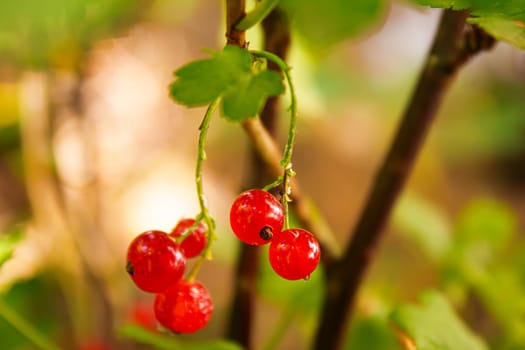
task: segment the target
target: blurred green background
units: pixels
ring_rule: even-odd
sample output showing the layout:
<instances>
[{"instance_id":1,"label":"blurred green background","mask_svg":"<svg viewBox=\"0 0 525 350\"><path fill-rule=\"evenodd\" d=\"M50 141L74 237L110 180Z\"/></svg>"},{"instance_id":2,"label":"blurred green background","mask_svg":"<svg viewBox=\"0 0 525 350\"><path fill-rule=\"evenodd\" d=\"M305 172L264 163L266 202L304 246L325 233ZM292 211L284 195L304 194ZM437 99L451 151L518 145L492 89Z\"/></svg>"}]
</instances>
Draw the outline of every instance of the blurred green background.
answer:
<instances>
[{"instance_id":1,"label":"blurred green background","mask_svg":"<svg viewBox=\"0 0 525 350\"><path fill-rule=\"evenodd\" d=\"M180 107L169 100L167 89L175 69L192 60L206 57L203 48L220 49L224 44L224 6L220 1L146 0L25 0L0 2L0 262L0 348L18 350L38 348L27 336L27 327L64 349L151 349L154 337L174 348L182 346L157 332L151 313L152 296L138 291L124 272L126 245L140 232L151 229L170 230L180 218L198 214L193 178L199 123L205 110ZM359 295L356 314L349 333L347 349L403 349L391 320L410 318L397 306L418 303L423 292L438 289L455 309L442 317L448 321L454 312L493 349L525 349L525 247L522 240L525 221L525 53L503 42L490 51L475 58L464 68L450 90L387 229L387 233ZM289 61L299 100L299 121L294 163L298 179L326 218L341 245L348 240L376 170L388 146L413 87L436 28L440 10L397 1L366 1L343 5L337 0L320 9L313 3L288 0L281 3L292 15L292 41ZM176 338L193 342L222 338L232 296L233 264L239 247L228 226L228 208L249 174L249 141L238 125L215 118L208 139L204 183L220 236L213 249L214 260L205 264L199 276L214 298L215 312L209 327L196 334ZM307 349L313 334L324 288L321 269L307 282L288 282L275 277L264 258L260 273L256 339L257 349ZM247 32L250 48L260 48L263 40L259 26ZM287 133L286 104L282 104L281 142ZM150 327L150 332L140 341L141 331L128 325ZM430 297L429 302L441 303L440 297Z\"/></svg>"}]
</instances>

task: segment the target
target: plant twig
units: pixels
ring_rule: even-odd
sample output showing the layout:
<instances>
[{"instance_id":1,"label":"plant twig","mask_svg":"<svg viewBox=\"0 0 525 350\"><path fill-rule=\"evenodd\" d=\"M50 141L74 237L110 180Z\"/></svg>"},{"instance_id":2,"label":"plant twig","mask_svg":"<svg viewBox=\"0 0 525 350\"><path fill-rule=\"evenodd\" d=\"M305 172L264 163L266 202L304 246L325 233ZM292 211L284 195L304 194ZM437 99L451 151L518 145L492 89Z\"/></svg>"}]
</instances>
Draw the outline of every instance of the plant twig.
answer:
<instances>
[{"instance_id":1,"label":"plant twig","mask_svg":"<svg viewBox=\"0 0 525 350\"><path fill-rule=\"evenodd\" d=\"M256 285L259 257L259 249L256 247L240 244L240 251L236 263L234 282L234 288L233 301L230 311L230 315L226 334L228 338L238 343L247 350L252 349L253 331L252 326L256 295ZM234 27L245 15L245 0L226 0L226 12L227 44L232 44L241 47L246 47L245 36L245 31L237 29Z\"/></svg>"},{"instance_id":2,"label":"plant twig","mask_svg":"<svg viewBox=\"0 0 525 350\"><path fill-rule=\"evenodd\" d=\"M358 289L384 231L390 212L410 173L411 169L445 94L461 66L473 55L492 46L493 40L485 40L489 35L480 35L479 29L472 31L465 23L468 13L445 10L443 14L431 49L427 57L425 65L413 94L402 118L401 123L393 142L378 172L366 203L342 258L327 271L327 290L322 308L321 319L316 336L314 348L326 350L341 349ZM481 40L476 39L476 34Z\"/></svg>"}]
</instances>

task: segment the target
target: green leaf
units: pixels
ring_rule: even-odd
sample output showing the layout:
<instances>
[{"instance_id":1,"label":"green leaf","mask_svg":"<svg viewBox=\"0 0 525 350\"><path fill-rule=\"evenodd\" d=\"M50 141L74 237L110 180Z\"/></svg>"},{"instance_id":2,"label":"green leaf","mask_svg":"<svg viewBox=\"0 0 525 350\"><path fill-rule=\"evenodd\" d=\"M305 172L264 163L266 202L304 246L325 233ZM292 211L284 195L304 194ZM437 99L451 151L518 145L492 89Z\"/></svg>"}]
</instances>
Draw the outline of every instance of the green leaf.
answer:
<instances>
[{"instance_id":1,"label":"green leaf","mask_svg":"<svg viewBox=\"0 0 525 350\"><path fill-rule=\"evenodd\" d=\"M209 341L182 341L173 336L165 335L151 331L135 325L126 325L119 329L119 335L123 337L129 338L137 342L150 345L156 349L167 350L229 350L243 350L240 346L235 343L223 340Z\"/></svg>"},{"instance_id":2,"label":"green leaf","mask_svg":"<svg viewBox=\"0 0 525 350\"><path fill-rule=\"evenodd\" d=\"M468 246L481 244L487 246L492 250L500 248L507 244L514 235L517 225L516 219L514 213L508 206L501 202L488 198L478 198L470 202L463 210L459 218L456 229L456 239L459 244Z\"/></svg>"},{"instance_id":3,"label":"green leaf","mask_svg":"<svg viewBox=\"0 0 525 350\"><path fill-rule=\"evenodd\" d=\"M281 80L281 76L277 73L272 71L265 70L242 81L238 85L231 89L223 96L222 105L222 113L228 119L234 121L240 121L249 117L254 117L259 113L268 97L278 95L284 92L284 87Z\"/></svg>"},{"instance_id":4,"label":"green leaf","mask_svg":"<svg viewBox=\"0 0 525 350\"><path fill-rule=\"evenodd\" d=\"M417 4L440 8L450 8L456 10L468 9L471 15L469 22L478 25L494 37L499 40L505 41L519 48L525 49L525 0L519 0L497 1L489 0L414 0Z\"/></svg>"},{"instance_id":5,"label":"green leaf","mask_svg":"<svg viewBox=\"0 0 525 350\"><path fill-rule=\"evenodd\" d=\"M15 247L20 243L24 236L22 231L16 231L6 235L0 236L0 267L8 260L12 257Z\"/></svg>"},{"instance_id":6,"label":"green leaf","mask_svg":"<svg viewBox=\"0 0 525 350\"><path fill-rule=\"evenodd\" d=\"M432 291L422 295L421 299L422 303L421 306L405 305L399 307L392 313L391 318L396 325L402 331L412 338L418 350L488 350L487 346L482 339L473 333L458 316L445 297L436 291Z\"/></svg>"},{"instance_id":7,"label":"green leaf","mask_svg":"<svg viewBox=\"0 0 525 350\"><path fill-rule=\"evenodd\" d=\"M400 350L400 346L395 334L384 318L379 316L370 316L366 318L359 317L352 322L350 333L347 338L348 339L344 349L349 350L359 349L374 350Z\"/></svg>"},{"instance_id":8,"label":"green leaf","mask_svg":"<svg viewBox=\"0 0 525 350\"><path fill-rule=\"evenodd\" d=\"M281 75L273 71L266 70L266 62L260 60L254 61L248 51L232 45L227 45L223 51L213 53L214 57L192 62L175 71L176 81L170 85L170 96L176 101L189 107L203 106L222 96L221 108L222 116L231 121L242 121L247 118L256 116L260 111L268 97L281 94L284 90Z\"/></svg>"},{"instance_id":9,"label":"green leaf","mask_svg":"<svg viewBox=\"0 0 525 350\"><path fill-rule=\"evenodd\" d=\"M139 2L123 0L48 0L44 1L36 0L25 0L14 3L7 1L0 1L0 56L16 63L41 68L54 64L61 66L76 64L92 41L106 35L127 24L136 17L140 8Z\"/></svg>"},{"instance_id":10,"label":"green leaf","mask_svg":"<svg viewBox=\"0 0 525 350\"><path fill-rule=\"evenodd\" d=\"M187 64L175 72L175 75L178 79L170 85L170 89L171 97L176 101L189 107L201 106L208 104L221 95L230 87L235 85L244 78L250 75L251 66L252 60L250 54L245 50L233 45L227 45L223 51L215 52L213 58L194 61Z\"/></svg>"},{"instance_id":11,"label":"green leaf","mask_svg":"<svg viewBox=\"0 0 525 350\"><path fill-rule=\"evenodd\" d=\"M385 1L381 0L353 1L343 0L282 0L281 4L288 13L292 19L292 24L294 28L301 36L310 48L316 50L321 49L326 49L348 38L357 36L367 30L373 25L378 23L386 8Z\"/></svg>"},{"instance_id":12,"label":"green leaf","mask_svg":"<svg viewBox=\"0 0 525 350\"><path fill-rule=\"evenodd\" d=\"M449 250L451 243L451 228L447 217L440 209L415 193L407 191L402 197L395 209L393 216L393 224L399 229L400 233L413 241L420 246L424 253L437 262L441 261Z\"/></svg>"}]
</instances>

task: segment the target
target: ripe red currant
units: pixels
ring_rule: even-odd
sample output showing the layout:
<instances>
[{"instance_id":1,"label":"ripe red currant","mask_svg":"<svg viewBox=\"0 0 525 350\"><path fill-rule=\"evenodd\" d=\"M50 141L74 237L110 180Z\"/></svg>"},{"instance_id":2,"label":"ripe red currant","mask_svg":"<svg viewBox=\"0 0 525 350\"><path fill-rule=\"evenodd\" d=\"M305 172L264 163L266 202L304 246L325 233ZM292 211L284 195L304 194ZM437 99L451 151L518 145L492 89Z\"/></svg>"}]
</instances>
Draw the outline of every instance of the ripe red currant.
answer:
<instances>
[{"instance_id":1,"label":"ripe red currant","mask_svg":"<svg viewBox=\"0 0 525 350\"><path fill-rule=\"evenodd\" d=\"M165 327L177 333L189 333L197 331L204 327L210 320L213 310L213 304L210 296L206 288L200 282L196 281L188 282L190 281L181 280L174 284L163 292L156 295L154 303L154 314L158 321Z\"/></svg>"},{"instance_id":2,"label":"ripe red currant","mask_svg":"<svg viewBox=\"0 0 525 350\"><path fill-rule=\"evenodd\" d=\"M231 207L230 214L230 224L233 231L241 241L251 245L260 245L268 243L275 234L279 233L282 228L284 220L283 209L281 205L274 196L263 190L253 189L241 193L234 201Z\"/></svg>"},{"instance_id":3,"label":"ripe red currant","mask_svg":"<svg viewBox=\"0 0 525 350\"><path fill-rule=\"evenodd\" d=\"M165 232L153 230L144 232L135 238L129 246L127 254L127 262L126 269L137 287L147 292L156 293L161 292L169 286L182 278L185 269L186 259L177 243L172 240Z\"/></svg>"},{"instance_id":4,"label":"ripe red currant","mask_svg":"<svg viewBox=\"0 0 525 350\"><path fill-rule=\"evenodd\" d=\"M295 280L308 278L309 276L316 268L320 259L320 247L316 238L308 231L299 228L295 228L282 231L276 235L270 244L269 251L269 260L272 267L277 274L286 279Z\"/></svg>"},{"instance_id":5,"label":"ripe red currant","mask_svg":"<svg viewBox=\"0 0 525 350\"><path fill-rule=\"evenodd\" d=\"M187 258L191 258L199 255L205 247L207 243L206 232L206 228L204 224L200 223L180 244L181 249L184 254ZM184 234L186 230L190 228L195 224L195 220L191 218L180 220L170 233L171 236L177 238Z\"/></svg>"}]
</instances>

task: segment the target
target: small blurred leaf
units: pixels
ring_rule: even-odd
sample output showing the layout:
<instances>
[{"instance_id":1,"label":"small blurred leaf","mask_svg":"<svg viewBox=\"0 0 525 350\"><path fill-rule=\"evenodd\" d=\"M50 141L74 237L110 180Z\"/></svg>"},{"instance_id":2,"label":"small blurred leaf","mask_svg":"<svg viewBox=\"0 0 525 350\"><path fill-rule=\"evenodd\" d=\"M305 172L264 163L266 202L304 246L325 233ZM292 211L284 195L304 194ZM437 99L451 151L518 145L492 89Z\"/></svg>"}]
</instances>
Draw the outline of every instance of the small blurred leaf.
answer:
<instances>
[{"instance_id":1,"label":"small blurred leaf","mask_svg":"<svg viewBox=\"0 0 525 350\"><path fill-rule=\"evenodd\" d=\"M513 341L520 341L522 345L525 345L525 320L523 316L525 313L525 300L523 297L525 294L525 287L521 282L517 271L511 268L507 264L497 268L492 268L482 277L470 282L472 283L472 287L484 306L492 317L499 325L507 338Z\"/></svg>"},{"instance_id":2,"label":"small blurred leaf","mask_svg":"<svg viewBox=\"0 0 525 350\"><path fill-rule=\"evenodd\" d=\"M310 47L314 49L326 49L348 38L361 34L368 29L374 24L376 24L386 8L383 0L352 1L342 0L282 0L281 5L289 14L292 19L292 23L295 28Z\"/></svg>"},{"instance_id":3,"label":"small blurred leaf","mask_svg":"<svg viewBox=\"0 0 525 350\"><path fill-rule=\"evenodd\" d=\"M451 242L451 228L448 220L445 214L437 207L423 198L412 192L406 192L397 205L393 215L393 222L399 229L401 233L411 239L422 248L423 252L425 253L435 261L440 261L449 250Z\"/></svg>"},{"instance_id":4,"label":"small blurred leaf","mask_svg":"<svg viewBox=\"0 0 525 350\"><path fill-rule=\"evenodd\" d=\"M141 327L133 325L127 325L119 329L119 334L124 337L129 338L137 342L150 345L156 349L169 350L179 350L177 349L186 350L243 350L240 346L235 343L223 340L211 341L182 341L172 336L164 335L150 331Z\"/></svg>"},{"instance_id":5,"label":"small blurred leaf","mask_svg":"<svg viewBox=\"0 0 525 350\"><path fill-rule=\"evenodd\" d=\"M0 1L0 55L11 61L41 68L48 66L52 63L61 66L65 65L68 67L76 62L82 53L94 39L102 37L124 25L137 16L140 9L140 2L121 0L48 0L44 1L34 0L25 0L17 2Z\"/></svg>"},{"instance_id":6,"label":"small blurred leaf","mask_svg":"<svg viewBox=\"0 0 525 350\"><path fill-rule=\"evenodd\" d=\"M375 316L374 317L364 318L360 318L352 322L350 333L344 349L351 350L357 349L376 350L400 350L399 343L393 331L385 319Z\"/></svg>"},{"instance_id":7,"label":"small blurred leaf","mask_svg":"<svg viewBox=\"0 0 525 350\"><path fill-rule=\"evenodd\" d=\"M391 315L392 321L405 333L414 340L418 350L487 350L488 348L482 339L470 331L464 323L457 315L445 297L438 292L432 291L422 295L422 305L418 306L406 305L398 307Z\"/></svg>"},{"instance_id":8,"label":"small blurred leaf","mask_svg":"<svg viewBox=\"0 0 525 350\"><path fill-rule=\"evenodd\" d=\"M264 70L258 74L242 81L236 86L224 95L222 103L222 112L227 119L234 121L242 120L248 117L254 117L259 113L268 97L278 95L284 92L284 87L281 80L281 76L277 73L272 71Z\"/></svg>"},{"instance_id":9,"label":"small blurred leaf","mask_svg":"<svg viewBox=\"0 0 525 350\"><path fill-rule=\"evenodd\" d=\"M14 251L17 245L20 243L24 236L22 231L16 231L6 235L0 236L0 267L8 260L12 257Z\"/></svg>"},{"instance_id":10,"label":"small blurred leaf","mask_svg":"<svg viewBox=\"0 0 525 350\"><path fill-rule=\"evenodd\" d=\"M456 238L459 244L464 245L478 245L482 244L490 247L491 250L499 249L508 243L514 234L516 227L516 219L512 210L503 203L490 199L481 198L474 200L468 204L461 214L457 224L456 233Z\"/></svg>"}]
</instances>

